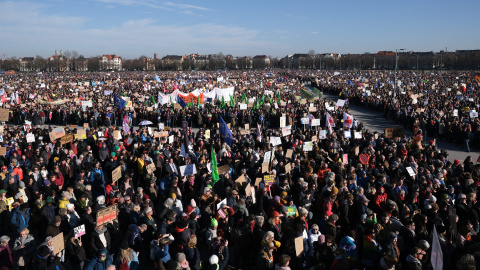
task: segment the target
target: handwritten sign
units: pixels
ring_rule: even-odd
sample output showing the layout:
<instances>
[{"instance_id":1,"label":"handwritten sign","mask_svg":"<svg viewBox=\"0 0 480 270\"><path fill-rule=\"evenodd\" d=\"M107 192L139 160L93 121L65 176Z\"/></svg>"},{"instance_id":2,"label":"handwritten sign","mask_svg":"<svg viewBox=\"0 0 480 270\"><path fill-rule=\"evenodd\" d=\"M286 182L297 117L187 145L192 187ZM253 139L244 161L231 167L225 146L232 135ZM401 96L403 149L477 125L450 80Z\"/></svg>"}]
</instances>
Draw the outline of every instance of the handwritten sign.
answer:
<instances>
[{"instance_id":1,"label":"handwritten sign","mask_svg":"<svg viewBox=\"0 0 480 270\"><path fill-rule=\"evenodd\" d=\"M119 166L114 170L112 172L112 182L114 183L118 181L122 176L122 169L121 171L122 167L120 166Z\"/></svg>"},{"instance_id":2,"label":"handwritten sign","mask_svg":"<svg viewBox=\"0 0 480 270\"><path fill-rule=\"evenodd\" d=\"M264 162L266 163L262 163L262 173L268 172L269 166L269 162Z\"/></svg>"},{"instance_id":3,"label":"handwritten sign","mask_svg":"<svg viewBox=\"0 0 480 270\"><path fill-rule=\"evenodd\" d=\"M275 182L275 175L265 175L264 177L264 181L266 185L270 186L271 185Z\"/></svg>"},{"instance_id":4,"label":"handwritten sign","mask_svg":"<svg viewBox=\"0 0 480 270\"><path fill-rule=\"evenodd\" d=\"M245 179L244 175L242 175L236 179L235 182L238 183L243 184L241 183L246 183L246 179Z\"/></svg>"},{"instance_id":5,"label":"handwritten sign","mask_svg":"<svg viewBox=\"0 0 480 270\"><path fill-rule=\"evenodd\" d=\"M87 139L86 134L86 130L84 129L78 129L77 132L77 138L81 140L83 140Z\"/></svg>"},{"instance_id":6,"label":"handwritten sign","mask_svg":"<svg viewBox=\"0 0 480 270\"><path fill-rule=\"evenodd\" d=\"M287 158L291 159L293 154L293 150L291 149L287 149L286 155L286 159Z\"/></svg>"},{"instance_id":7,"label":"handwritten sign","mask_svg":"<svg viewBox=\"0 0 480 270\"><path fill-rule=\"evenodd\" d=\"M219 166L218 171L219 175L222 174L229 172L230 172L230 166L228 165L224 165L220 167Z\"/></svg>"},{"instance_id":8,"label":"handwritten sign","mask_svg":"<svg viewBox=\"0 0 480 270\"><path fill-rule=\"evenodd\" d=\"M282 128L282 135L283 137L291 135L291 125L287 126Z\"/></svg>"},{"instance_id":9,"label":"handwritten sign","mask_svg":"<svg viewBox=\"0 0 480 270\"><path fill-rule=\"evenodd\" d=\"M0 147L0 156L5 156L6 154L6 147Z\"/></svg>"},{"instance_id":10,"label":"handwritten sign","mask_svg":"<svg viewBox=\"0 0 480 270\"><path fill-rule=\"evenodd\" d=\"M75 228L74 229L74 234L75 238L78 238L86 234L85 228L85 224L84 226L83 224Z\"/></svg>"},{"instance_id":11,"label":"handwritten sign","mask_svg":"<svg viewBox=\"0 0 480 270\"><path fill-rule=\"evenodd\" d=\"M99 209L97 213L96 222L97 226L100 225L107 223L116 219L117 217L117 205L112 205L108 207L100 210Z\"/></svg>"},{"instance_id":12,"label":"handwritten sign","mask_svg":"<svg viewBox=\"0 0 480 270\"><path fill-rule=\"evenodd\" d=\"M61 139L61 144L63 145L68 143L72 141L73 141L73 134L68 134L64 136Z\"/></svg>"},{"instance_id":13,"label":"handwritten sign","mask_svg":"<svg viewBox=\"0 0 480 270\"><path fill-rule=\"evenodd\" d=\"M312 119L311 126L320 126L320 119Z\"/></svg>"},{"instance_id":14,"label":"handwritten sign","mask_svg":"<svg viewBox=\"0 0 480 270\"><path fill-rule=\"evenodd\" d=\"M388 138L402 137L403 135L403 128L386 128L385 131L385 137Z\"/></svg>"},{"instance_id":15,"label":"handwritten sign","mask_svg":"<svg viewBox=\"0 0 480 270\"><path fill-rule=\"evenodd\" d=\"M304 142L303 147L303 151L312 151L313 149L313 142L311 141L307 142Z\"/></svg>"},{"instance_id":16,"label":"handwritten sign","mask_svg":"<svg viewBox=\"0 0 480 270\"><path fill-rule=\"evenodd\" d=\"M280 137L270 137L270 143L274 146L280 145L282 144L281 139Z\"/></svg>"},{"instance_id":17,"label":"handwritten sign","mask_svg":"<svg viewBox=\"0 0 480 270\"><path fill-rule=\"evenodd\" d=\"M303 240L303 236L298 236L300 237L295 238L294 242L295 244L295 248L296 256L298 257L303 253L304 249Z\"/></svg>"},{"instance_id":18,"label":"handwritten sign","mask_svg":"<svg viewBox=\"0 0 480 270\"><path fill-rule=\"evenodd\" d=\"M292 168L291 163L289 163L285 165L285 172L286 174L290 173L290 172Z\"/></svg>"},{"instance_id":19,"label":"handwritten sign","mask_svg":"<svg viewBox=\"0 0 480 270\"><path fill-rule=\"evenodd\" d=\"M26 136L26 139L27 143L35 142L35 138L34 134L30 133L29 132Z\"/></svg>"},{"instance_id":20,"label":"handwritten sign","mask_svg":"<svg viewBox=\"0 0 480 270\"><path fill-rule=\"evenodd\" d=\"M62 137L66 135L65 132L64 128L62 127L57 128L53 129L52 134L53 132L54 140L55 140Z\"/></svg>"}]
</instances>

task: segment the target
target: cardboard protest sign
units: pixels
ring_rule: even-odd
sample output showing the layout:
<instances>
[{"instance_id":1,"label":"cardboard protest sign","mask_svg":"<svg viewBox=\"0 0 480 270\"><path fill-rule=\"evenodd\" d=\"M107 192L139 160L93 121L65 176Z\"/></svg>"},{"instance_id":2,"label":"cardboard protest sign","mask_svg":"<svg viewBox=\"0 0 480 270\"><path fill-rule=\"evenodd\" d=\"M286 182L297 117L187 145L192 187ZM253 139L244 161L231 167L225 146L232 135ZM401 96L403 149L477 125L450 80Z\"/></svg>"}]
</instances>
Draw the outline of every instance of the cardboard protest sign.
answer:
<instances>
[{"instance_id":1,"label":"cardboard protest sign","mask_svg":"<svg viewBox=\"0 0 480 270\"><path fill-rule=\"evenodd\" d=\"M240 183L241 184L246 182L246 180L244 176L245 175L242 175L234 181L237 183Z\"/></svg>"},{"instance_id":2,"label":"cardboard protest sign","mask_svg":"<svg viewBox=\"0 0 480 270\"><path fill-rule=\"evenodd\" d=\"M262 173L268 172L269 166L269 162L264 162L266 163L262 163Z\"/></svg>"},{"instance_id":3,"label":"cardboard protest sign","mask_svg":"<svg viewBox=\"0 0 480 270\"><path fill-rule=\"evenodd\" d=\"M148 174L152 174L154 173L156 169L155 164L151 163L146 166L146 170Z\"/></svg>"},{"instance_id":4,"label":"cardboard protest sign","mask_svg":"<svg viewBox=\"0 0 480 270\"><path fill-rule=\"evenodd\" d=\"M285 172L286 174L290 173L290 172L292 168L291 163L287 163L285 166Z\"/></svg>"},{"instance_id":5,"label":"cardboard protest sign","mask_svg":"<svg viewBox=\"0 0 480 270\"><path fill-rule=\"evenodd\" d=\"M0 147L0 156L5 156L6 154L6 147Z\"/></svg>"},{"instance_id":6,"label":"cardboard protest sign","mask_svg":"<svg viewBox=\"0 0 480 270\"><path fill-rule=\"evenodd\" d=\"M66 136L61 137L61 144L63 145L68 143L72 141L73 141L73 136L74 138L73 134L69 133L71 134L64 135Z\"/></svg>"},{"instance_id":7,"label":"cardboard protest sign","mask_svg":"<svg viewBox=\"0 0 480 270\"><path fill-rule=\"evenodd\" d=\"M113 138L116 140L120 140L122 139L121 132L117 130L116 129L113 133Z\"/></svg>"},{"instance_id":8,"label":"cardboard protest sign","mask_svg":"<svg viewBox=\"0 0 480 270\"><path fill-rule=\"evenodd\" d=\"M112 206L98 210L96 217L96 224L97 226L100 225L107 223L116 219L117 217L117 205L110 205Z\"/></svg>"},{"instance_id":9,"label":"cardboard protest sign","mask_svg":"<svg viewBox=\"0 0 480 270\"><path fill-rule=\"evenodd\" d=\"M180 166L180 171L182 176L195 175L197 172L195 164L187 164L189 165Z\"/></svg>"},{"instance_id":10,"label":"cardboard protest sign","mask_svg":"<svg viewBox=\"0 0 480 270\"><path fill-rule=\"evenodd\" d=\"M275 181L275 175L265 175L264 178L265 185L269 185L268 186L272 185Z\"/></svg>"},{"instance_id":11,"label":"cardboard protest sign","mask_svg":"<svg viewBox=\"0 0 480 270\"><path fill-rule=\"evenodd\" d=\"M85 227L85 225L83 224L79 226L74 228L74 234L75 238L78 238L86 234Z\"/></svg>"},{"instance_id":12,"label":"cardboard protest sign","mask_svg":"<svg viewBox=\"0 0 480 270\"><path fill-rule=\"evenodd\" d=\"M287 149L286 155L286 159L287 158L291 159L293 154L293 150L291 149Z\"/></svg>"},{"instance_id":13,"label":"cardboard protest sign","mask_svg":"<svg viewBox=\"0 0 480 270\"><path fill-rule=\"evenodd\" d=\"M245 126L244 124L245 130L250 130L250 128L249 124L245 124Z\"/></svg>"},{"instance_id":14,"label":"cardboard protest sign","mask_svg":"<svg viewBox=\"0 0 480 270\"><path fill-rule=\"evenodd\" d=\"M159 135L161 139L163 137L168 137L169 136L169 132L165 131L162 131L162 133L161 131Z\"/></svg>"},{"instance_id":15,"label":"cardboard protest sign","mask_svg":"<svg viewBox=\"0 0 480 270\"><path fill-rule=\"evenodd\" d=\"M220 167L219 166L218 171L219 175L222 174L230 172L230 166L228 165L224 165Z\"/></svg>"},{"instance_id":16,"label":"cardboard protest sign","mask_svg":"<svg viewBox=\"0 0 480 270\"><path fill-rule=\"evenodd\" d=\"M385 137L388 138L402 137L403 135L403 128L386 128L385 131Z\"/></svg>"},{"instance_id":17,"label":"cardboard protest sign","mask_svg":"<svg viewBox=\"0 0 480 270\"><path fill-rule=\"evenodd\" d=\"M242 135L246 135L250 134L250 130L241 130L240 133Z\"/></svg>"},{"instance_id":18,"label":"cardboard protest sign","mask_svg":"<svg viewBox=\"0 0 480 270\"><path fill-rule=\"evenodd\" d=\"M122 176L122 169L121 171L122 167L120 166L119 166L114 170L112 172L112 182L114 183L118 181Z\"/></svg>"},{"instance_id":19,"label":"cardboard protest sign","mask_svg":"<svg viewBox=\"0 0 480 270\"><path fill-rule=\"evenodd\" d=\"M303 236L298 236L300 237L295 238L294 242L295 244L295 248L296 256L298 257L303 253L304 249L303 240Z\"/></svg>"},{"instance_id":20,"label":"cardboard protest sign","mask_svg":"<svg viewBox=\"0 0 480 270\"><path fill-rule=\"evenodd\" d=\"M53 252L55 255L59 253L60 252L65 249L64 243L64 239L62 231L61 233L52 238L53 248Z\"/></svg>"},{"instance_id":21,"label":"cardboard protest sign","mask_svg":"<svg viewBox=\"0 0 480 270\"><path fill-rule=\"evenodd\" d=\"M309 107L309 112L316 112L317 110L317 108L315 107Z\"/></svg>"},{"instance_id":22,"label":"cardboard protest sign","mask_svg":"<svg viewBox=\"0 0 480 270\"><path fill-rule=\"evenodd\" d=\"M1 108L0 111L0 121L5 121L6 123L9 119L9 109L7 109Z\"/></svg>"},{"instance_id":23,"label":"cardboard protest sign","mask_svg":"<svg viewBox=\"0 0 480 270\"><path fill-rule=\"evenodd\" d=\"M77 129L77 137L79 140L83 140L87 139L86 134L86 130L84 129Z\"/></svg>"},{"instance_id":24,"label":"cardboard protest sign","mask_svg":"<svg viewBox=\"0 0 480 270\"><path fill-rule=\"evenodd\" d=\"M256 178L254 186L259 186L260 182L261 184L262 179L263 178Z\"/></svg>"}]
</instances>

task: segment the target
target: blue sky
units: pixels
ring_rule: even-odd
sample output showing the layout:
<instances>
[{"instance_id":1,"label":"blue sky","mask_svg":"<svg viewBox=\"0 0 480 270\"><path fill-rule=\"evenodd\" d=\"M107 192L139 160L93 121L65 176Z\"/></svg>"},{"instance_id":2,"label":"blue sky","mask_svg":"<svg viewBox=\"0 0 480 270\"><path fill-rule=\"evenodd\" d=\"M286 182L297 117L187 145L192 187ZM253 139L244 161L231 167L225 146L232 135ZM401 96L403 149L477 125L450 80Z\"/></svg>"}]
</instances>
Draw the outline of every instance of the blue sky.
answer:
<instances>
[{"instance_id":1,"label":"blue sky","mask_svg":"<svg viewBox=\"0 0 480 270\"><path fill-rule=\"evenodd\" d=\"M0 55L21 57L40 55L47 57L53 54L55 50L75 50L87 57L114 53L124 58L136 58L142 55L152 57L155 52L161 57L170 54L187 54L191 53L210 54L220 52L237 56L253 56L259 54L282 57L288 54L303 53L313 50L318 53L360 53L403 48L414 51L431 51L465 49L479 49L480 0L447 1L443 0L397 1L355 1L351 0L337 1L310 0L306 1L269 1L167 0L54 0L0 1Z\"/></svg>"}]
</instances>

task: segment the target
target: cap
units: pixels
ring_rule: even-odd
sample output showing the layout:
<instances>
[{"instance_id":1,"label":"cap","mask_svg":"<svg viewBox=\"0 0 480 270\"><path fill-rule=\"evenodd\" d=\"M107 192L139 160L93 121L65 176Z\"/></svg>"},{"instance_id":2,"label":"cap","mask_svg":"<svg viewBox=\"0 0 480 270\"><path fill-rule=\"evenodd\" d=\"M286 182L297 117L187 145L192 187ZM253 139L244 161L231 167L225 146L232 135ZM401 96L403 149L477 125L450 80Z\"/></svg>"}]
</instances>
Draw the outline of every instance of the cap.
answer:
<instances>
[{"instance_id":1,"label":"cap","mask_svg":"<svg viewBox=\"0 0 480 270\"><path fill-rule=\"evenodd\" d=\"M60 222L61 222L61 217L59 216L55 216L54 221L55 223Z\"/></svg>"},{"instance_id":2,"label":"cap","mask_svg":"<svg viewBox=\"0 0 480 270\"><path fill-rule=\"evenodd\" d=\"M2 170L6 170L7 168L7 166L2 166Z\"/></svg>"},{"instance_id":3,"label":"cap","mask_svg":"<svg viewBox=\"0 0 480 270\"><path fill-rule=\"evenodd\" d=\"M459 165L460 163L461 162L457 159L455 159L454 162L455 165Z\"/></svg>"},{"instance_id":4,"label":"cap","mask_svg":"<svg viewBox=\"0 0 480 270\"><path fill-rule=\"evenodd\" d=\"M74 204L68 203L70 204L66 204L68 205L66 206L68 211L70 211L74 208Z\"/></svg>"},{"instance_id":5,"label":"cap","mask_svg":"<svg viewBox=\"0 0 480 270\"><path fill-rule=\"evenodd\" d=\"M211 226L213 227L218 226L218 221L214 218L212 218L211 221Z\"/></svg>"},{"instance_id":6,"label":"cap","mask_svg":"<svg viewBox=\"0 0 480 270\"><path fill-rule=\"evenodd\" d=\"M0 194L2 194L6 193L6 190L2 189L0 190Z\"/></svg>"},{"instance_id":7,"label":"cap","mask_svg":"<svg viewBox=\"0 0 480 270\"><path fill-rule=\"evenodd\" d=\"M46 200L47 203L53 203L53 198L50 196L48 196Z\"/></svg>"},{"instance_id":8,"label":"cap","mask_svg":"<svg viewBox=\"0 0 480 270\"><path fill-rule=\"evenodd\" d=\"M272 216L274 218L278 217L282 217L284 215L282 214L281 214L277 211L273 211Z\"/></svg>"}]
</instances>

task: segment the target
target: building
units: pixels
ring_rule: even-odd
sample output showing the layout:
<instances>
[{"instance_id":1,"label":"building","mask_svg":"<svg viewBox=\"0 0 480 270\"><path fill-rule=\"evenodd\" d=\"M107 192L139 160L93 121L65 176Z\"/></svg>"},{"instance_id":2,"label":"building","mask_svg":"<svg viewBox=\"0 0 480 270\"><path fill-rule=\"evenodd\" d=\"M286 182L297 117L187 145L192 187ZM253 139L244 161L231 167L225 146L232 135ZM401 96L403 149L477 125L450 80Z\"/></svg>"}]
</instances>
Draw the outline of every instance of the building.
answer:
<instances>
[{"instance_id":1,"label":"building","mask_svg":"<svg viewBox=\"0 0 480 270\"><path fill-rule=\"evenodd\" d=\"M23 58L19 58L19 70L24 72L33 71L34 71L34 62L35 58L33 57L21 57Z\"/></svg>"},{"instance_id":2,"label":"building","mask_svg":"<svg viewBox=\"0 0 480 270\"><path fill-rule=\"evenodd\" d=\"M57 50L56 50L54 55L50 57L46 58L46 65L45 70L48 71L52 72L54 71L59 72L63 72L70 71L70 62L68 58L64 56L63 50L62 52L61 50L59 54Z\"/></svg>"},{"instance_id":3,"label":"building","mask_svg":"<svg viewBox=\"0 0 480 270\"><path fill-rule=\"evenodd\" d=\"M266 55L257 55L253 57L253 68L258 69L269 68L270 66L270 58Z\"/></svg>"},{"instance_id":4,"label":"building","mask_svg":"<svg viewBox=\"0 0 480 270\"><path fill-rule=\"evenodd\" d=\"M182 64L184 60L184 58L183 56L173 55L168 55L162 58L162 67L163 65L164 69L171 70L181 70Z\"/></svg>"},{"instance_id":5,"label":"building","mask_svg":"<svg viewBox=\"0 0 480 270\"><path fill-rule=\"evenodd\" d=\"M99 64L100 70L121 70L122 68L122 60L119 56L113 55L103 55L100 57Z\"/></svg>"}]
</instances>

